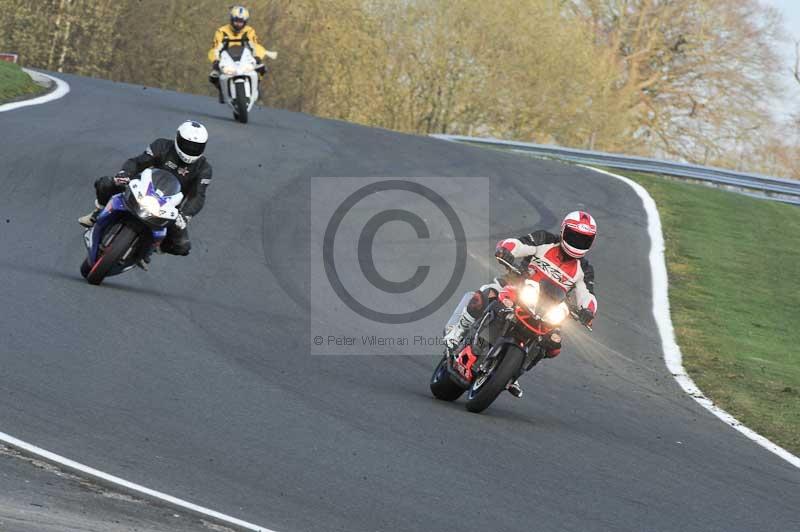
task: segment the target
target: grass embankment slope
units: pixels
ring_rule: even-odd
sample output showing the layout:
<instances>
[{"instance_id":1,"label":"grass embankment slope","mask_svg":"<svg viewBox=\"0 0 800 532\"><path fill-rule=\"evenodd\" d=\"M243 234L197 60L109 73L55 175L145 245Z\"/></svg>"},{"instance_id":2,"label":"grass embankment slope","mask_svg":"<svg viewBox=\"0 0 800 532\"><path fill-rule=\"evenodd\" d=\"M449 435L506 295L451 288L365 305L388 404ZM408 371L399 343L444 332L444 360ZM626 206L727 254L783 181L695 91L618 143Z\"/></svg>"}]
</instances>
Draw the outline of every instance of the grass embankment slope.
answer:
<instances>
[{"instance_id":1,"label":"grass embankment slope","mask_svg":"<svg viewBox=\"0 0 800 532\"><path fill-rule=\"evenodd\" d=\"M30 96L43 92L44 88L34 83L31 79L18 65L10 63L4 61L0 61L0 103L4 103L21 97Z\"/></svg>"},{"instance_id":2,"label":"grass embankment slope","mask_svg":"<svg viewBox=\"0 0 800 532\"><path fill-rule=\"evenodd\" d=\"M626 174L646 188L657 204L663 227L670 287L669 292L672 319L686 370L704 393L746 425L795 454L800 454L800 207L763 200L698 185L683 183L655 176L627 172Z\"/></svg>"}]
</instances>

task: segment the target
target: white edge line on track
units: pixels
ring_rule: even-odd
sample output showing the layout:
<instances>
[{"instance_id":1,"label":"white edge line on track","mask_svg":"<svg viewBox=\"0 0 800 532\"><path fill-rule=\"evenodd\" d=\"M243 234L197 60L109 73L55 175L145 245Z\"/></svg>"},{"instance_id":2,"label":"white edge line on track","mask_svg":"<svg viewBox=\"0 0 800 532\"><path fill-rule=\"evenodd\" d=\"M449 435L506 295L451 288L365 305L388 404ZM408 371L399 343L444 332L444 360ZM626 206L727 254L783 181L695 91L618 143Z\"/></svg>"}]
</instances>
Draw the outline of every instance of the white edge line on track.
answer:
<instances>
[{"instance_id":1,"label":"white edge line on track","mask_svg":"<svg viewBox=\"0 0 800 532\"><path fill-rule=\"evenodd\" d=\"M751 440L800 469L800 458L761 435L745 426L730 414L717 406L705 396L688 375L682 363L682 353L676 341L671 320L668 293L668 278L664 253L664 243L660 217L654 200L642 186L630 179L604 170L584 165L577 165L623 181L635 191L642 201L648 218L648 232L651 243L649 257L652 274L653 313L661 338L666 366L681 388L697 402L721 420L735 429Z\"/></svg>"},{"instance_id":2,"label":"white edge line on track","mask_svg":"<svg viewBox=\"0 0 800 532\"><path fill-rule=\"evenodd\" d=\"M186 501L164 493L136 484L98 470L25 442L7 434L0 432L0 441L23 452L64 467L72 471L108 484L120 487L129 492L135 493L181 509L187 510L195 514L211 518L218 523L223 524L233 525L242 529L260 532L276 532L271 530Z\"/></svg>"},{"instance_id":3,"label":"white edge line on track","mask_svg":"<svg viewBox=\"0 0 800 532\"><path fill-rule=\"evenodd\" d=\"M0 105L0 112L6 112L25 107L47 103L61 98L70 92L70 86L64 81L40 72L26 69L22 69L31 77L40 76L48 79L53 82L56 86L54 90L42 96L38 97Z\"/></svg>"},{"instance_id":4,"label":"white edge line on track","mask_svg":"<svg viewBox=\"0 0 800 532\"><path fill-rule=\"evenodd\" d=\"M192 513L196 515L210 518L219 524L230 525L246 530L258 532L276 532L271 530L195 504L161 492L142 486L103 472L28 443L5 433L0 432L0 441L25 453L58 465L74 472L91 478L107 484L122 488L127 491ZM70 87L66 82L52 76L33 71L35 75L43 76L56 83L56 89L43 96L9 104L0 105L0 112L12 111L19 108L47 103L60 98L69 93Z\"/></svg>"}]
</instances>

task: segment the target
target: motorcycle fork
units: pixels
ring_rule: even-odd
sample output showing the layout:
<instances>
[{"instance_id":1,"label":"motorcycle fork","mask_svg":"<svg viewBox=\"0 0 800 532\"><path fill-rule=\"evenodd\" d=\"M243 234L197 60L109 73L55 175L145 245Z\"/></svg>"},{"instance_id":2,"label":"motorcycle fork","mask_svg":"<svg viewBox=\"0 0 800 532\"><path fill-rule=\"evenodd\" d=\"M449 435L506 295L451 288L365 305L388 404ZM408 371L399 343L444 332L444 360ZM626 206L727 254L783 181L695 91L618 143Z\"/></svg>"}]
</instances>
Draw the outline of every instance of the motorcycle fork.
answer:
<instances>
[{"instance_id":1,"label":"motorcycle fork","mask_svg":"<svg viewBox=\"0 0 800 532\"><path fill-rule=\"evenodd\" d=\"M511 323L505 323L502 330L497 335L494 339L490 348L487 353L483 354L477 364L476 372L482 374L486 372L487 370L497 357L501 350L508 344L516 345L517 343L514 338L508 335Z\"/></svg>"},{"instance_id":2,"label":"motorcycle fork","mask_svg":"<svg viewBox=\"0 0 800 532\"><path fill-rule=\"evenodd\" d=\"M128 260L130 256L137 248L141 239L138 235L132 242L130 246L123 256L120 258L120 262L124 262Z\"/></svg>"},{"instance_id":3,"label":"motorcycle fork","mask_svg":"<svg viewBox=\"0 0 800 532\"><path fill-rule=\"evenodd\" d=\"M121 230L123 226L116 220L107 220L105 223L106 227L97 223L93 229L94 231L104 231L97 242L97 248L94 254L94 260L97 260Z\"/></svg>"},{"instance_id":4,"label":"motorcycle fork","mask_svg":"<svg viewBox=\"0 0 800 532\"><path fill-rule=\"evenodd\" d=\"M492 358L495 350L495 342L487 353L482 353L486 349L478 345L481 333L485 328L493 323L497 317L491 307L488 307L474 328L467 344L471 347L473 353L481 353L478 357L477 366L477 370L481 372L484 371L488 361ZM507 323L503 328L502 332L496 338L504 336L508 329Z\"/></svg>"},{"instance_id":5,"label":"motorcycle fork","mask_svg":"<svg viewBox=\"0 0 800 532\"><path fill-rule=\"evenodd\" d=\"M104 233L100 243L101 248L107 248L114 237L115 238L122 228L122 224L116 224L111 226L111 228Z\"/></svg>"}]
</instances>

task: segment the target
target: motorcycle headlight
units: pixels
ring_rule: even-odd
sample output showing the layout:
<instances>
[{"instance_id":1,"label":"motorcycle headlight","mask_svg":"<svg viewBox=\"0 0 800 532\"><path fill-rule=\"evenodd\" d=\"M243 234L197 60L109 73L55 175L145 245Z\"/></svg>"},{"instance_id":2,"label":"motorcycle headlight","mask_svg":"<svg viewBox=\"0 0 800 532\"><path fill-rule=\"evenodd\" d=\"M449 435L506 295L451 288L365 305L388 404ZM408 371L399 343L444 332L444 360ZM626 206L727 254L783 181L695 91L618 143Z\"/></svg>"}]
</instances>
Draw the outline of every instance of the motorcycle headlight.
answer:
<instances>
[{"instance_id":1,"label":"motorcycle headlight","mask_svg":"<svg viewBox=\"0 0 800 532\"><path fill-rule=\"evenodd\" d=\"M519 293L519 301L525 305L529 307L534 307L538 300L539 296L539 289L538 284L532 283L526 283L522 288Z\"/></svg>"},{"instance_id":2,"label":"motorcycle headlight","mask_svg":"<svg viewBox=\"0 0 800 532\"><path fill-rule=\"evenodd\" d=\"M142 215L154 217L158 217L160 213L161 207L158 201L155 197L151 196L146 196L138 200L138 203L140 211L140 215Z\"/></svg>"},{"instance_id":3,"label":"motorcycle headlight","mask_svg":"<svg viewBox=\"0 0 800 532\"><path fill-rule=\"evenodd\" d=\"M255 66L247 64L249 65L244 65L241 67L241 71L244 75L245 74L252 72L254 69L254 67Z\"/></svg>"},{"instance_id":4,"label":"motorcycle headlight","mask_svg":"<svg viewBox=\"0 0 800 532\"><path fill-rule=\"evenodd\" d=\"M563 302L553 308L544 316L543 320L550 324L557 325L564 321L564 320L569 314L569 307Z\"/></svg>"},{"instance_id":5,"label":"motorcycle headlight","mask_svg":"<svg viewBox=\"0 0 800 532\"><path fill-rule=\"evenodd\" d=\"M230 66L224 66L222 70L225 75L231 76L236 74L236 70L234 67Z\"/></svg>"}]
</instances>

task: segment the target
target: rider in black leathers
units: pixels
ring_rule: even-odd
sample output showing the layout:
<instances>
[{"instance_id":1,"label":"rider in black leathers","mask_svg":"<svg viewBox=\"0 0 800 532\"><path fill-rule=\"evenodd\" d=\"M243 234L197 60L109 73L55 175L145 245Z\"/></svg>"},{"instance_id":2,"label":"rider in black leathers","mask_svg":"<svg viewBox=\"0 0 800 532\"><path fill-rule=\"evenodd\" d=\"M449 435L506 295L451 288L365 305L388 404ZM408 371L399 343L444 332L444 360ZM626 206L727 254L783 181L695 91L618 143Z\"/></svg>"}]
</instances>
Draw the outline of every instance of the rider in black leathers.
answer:
<instances>
[{"instance_id":1,"label":"rider in black leathers","mask_svg":"<svg viewBox=\"0 0 800 532\"><path fill-rule=\"evenodd\" d=\"M188 255L191 247L186 226L187 222L202 209L205 201L206 189L210 183L212 176L212 167L203 155L208 136L205 127L196 122L189 121L184 123L179 127L174 140L163 138L157 139L150 144L143 153L126 161L115 177L100 177L95 182L96 198L96 209L78 220L84 227L91 227L102 209L113 195L124 191L129 180L147 168L156 168L169 171L179 180L184 199L179 207L179 219L168 227L167 234L160 246L161 251L175 255ZM147 255L145 263L150 261ZM147 264L141 264L145 269Z\"/></svg>"}]
</instances>

